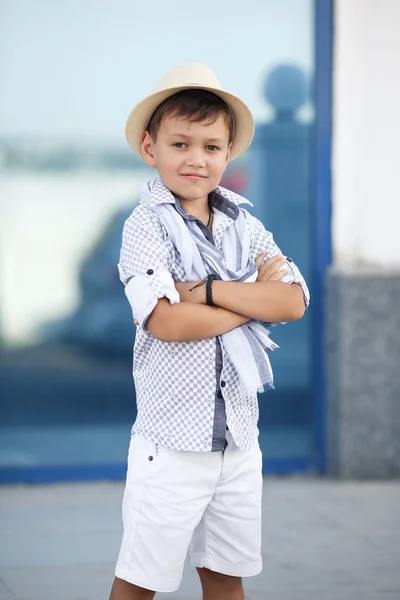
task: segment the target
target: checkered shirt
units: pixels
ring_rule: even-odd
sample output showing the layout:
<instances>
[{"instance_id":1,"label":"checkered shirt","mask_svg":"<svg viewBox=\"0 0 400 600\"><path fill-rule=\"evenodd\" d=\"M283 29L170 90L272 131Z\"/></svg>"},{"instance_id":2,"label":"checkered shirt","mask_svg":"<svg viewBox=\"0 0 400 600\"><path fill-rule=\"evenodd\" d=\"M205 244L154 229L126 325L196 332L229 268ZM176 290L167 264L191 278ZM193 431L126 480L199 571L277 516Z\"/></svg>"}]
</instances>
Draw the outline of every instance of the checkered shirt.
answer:
<instances>
[{"instance_id":1,"label":"checkered shirt","mask_svg":"<svg viewBox=\"0 0 400 600\"><path fill-rule=\"evenodd\" d=\"M118 265L121 280L127 287L132 284L134 292L129 297L134 315L142 325L137 330L134 350L133 369L137 401L137 417L132 430L157 443L179 451L207 452L212 450L212 444L216 389L216 338L186 342L163 342L152 336L146 329L146 323L159 298L167 297L174 303L174 282L187 282L179 251L175 248L155 213L144 205L138 205L124 224L120 261ZM223 362L219 385L225 402L227 424L236 444L243 450L249 449L257 439L258 433L257 423L259 414L257 397L241 391L238 374L227 353L223 350ZM262 223L241 207L250 232L250 257L253 261L265 249L268 253L267 259L281 253L270 232L266 231ZM219 187L215 191L225 198L225 210L214 210L213 237L216 248L221 252L224 232L233 224L232 204L250 203L240 196L228 190ZM292 274L292 281L301 285L307 306L309 299L309 293L303 277L294 263L290 259L286 266ZM156 183L152 195L154 204L176 201L172 194Z\"/></svg>"}]
</instances>

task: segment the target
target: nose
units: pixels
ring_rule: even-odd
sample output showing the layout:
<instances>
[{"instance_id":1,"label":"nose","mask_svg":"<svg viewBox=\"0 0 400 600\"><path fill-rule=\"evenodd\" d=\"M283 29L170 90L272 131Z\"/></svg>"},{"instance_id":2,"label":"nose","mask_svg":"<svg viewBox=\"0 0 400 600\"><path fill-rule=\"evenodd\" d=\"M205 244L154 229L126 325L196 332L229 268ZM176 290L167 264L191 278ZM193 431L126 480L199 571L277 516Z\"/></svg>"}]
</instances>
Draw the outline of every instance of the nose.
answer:
<instances>
[{"instance_id":1,"label":"nose","mask_svg":"<svg viewBox=\"0 0 400 600\"><path fill-rule=\"evenodd\" d=\"M189 152L186 158L186 163L187 167L200 168L205 166L205 158L203 152L199 149L192 148L190 154Z\"/></svg>"}]
</instances>

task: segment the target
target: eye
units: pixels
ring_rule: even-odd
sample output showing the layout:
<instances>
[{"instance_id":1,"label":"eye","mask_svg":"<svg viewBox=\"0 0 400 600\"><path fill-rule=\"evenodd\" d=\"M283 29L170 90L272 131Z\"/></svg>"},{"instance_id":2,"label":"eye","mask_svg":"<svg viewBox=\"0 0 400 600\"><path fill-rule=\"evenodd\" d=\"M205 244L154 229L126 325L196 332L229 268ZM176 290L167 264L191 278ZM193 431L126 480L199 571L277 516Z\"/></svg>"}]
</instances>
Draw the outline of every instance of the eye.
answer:
<instances>
[{"instance_id":1,"label":"eye","mask_svg":"<svg viewBox=\"0 0 400 600\"><path fill-rule=\"evenodd\" d=\"M182 148L186 146L186 144L182 142L177 142L172 145L177 148Z\"/></svg>"},{"instance_id":2,"label":"eye","mask_svg":"<svg viewBox=\"0 0 400 600\"><path fill-rule=\"evenodd\" d=\"M217 146L213 145L208 145L207 144L206 149L211 151L213 152L218 151L221 149Z\"/></svg>"}]
</instances>

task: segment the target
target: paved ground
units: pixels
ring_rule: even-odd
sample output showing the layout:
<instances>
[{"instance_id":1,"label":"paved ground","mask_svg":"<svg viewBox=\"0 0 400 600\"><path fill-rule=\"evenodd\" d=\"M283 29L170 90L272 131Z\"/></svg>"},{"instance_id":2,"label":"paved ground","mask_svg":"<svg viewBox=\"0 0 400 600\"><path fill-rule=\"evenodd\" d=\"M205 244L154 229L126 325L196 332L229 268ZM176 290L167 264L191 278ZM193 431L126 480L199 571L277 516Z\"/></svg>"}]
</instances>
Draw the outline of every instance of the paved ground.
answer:
<instances>
[{"instance_id":1,"label":"paved ground","mask_svg":"<svg viewBox=\"0 0 400 600\"><path fill-rule=\"evenodd\" d=\"M376 483L347 483L324 480L289 478L285 479L266 479L264 493L264 570L262 575L246 580L247 599L255 600L400 600L400 482ZM96 483L34 487L12 486L0 488L0 600L107 600L121 535L120 505L123 489L122 484ZM173 594L159 594L166 600L199 600L201 596L196 574L188 564L180 591Z\"/></svg>"}]
</instances>

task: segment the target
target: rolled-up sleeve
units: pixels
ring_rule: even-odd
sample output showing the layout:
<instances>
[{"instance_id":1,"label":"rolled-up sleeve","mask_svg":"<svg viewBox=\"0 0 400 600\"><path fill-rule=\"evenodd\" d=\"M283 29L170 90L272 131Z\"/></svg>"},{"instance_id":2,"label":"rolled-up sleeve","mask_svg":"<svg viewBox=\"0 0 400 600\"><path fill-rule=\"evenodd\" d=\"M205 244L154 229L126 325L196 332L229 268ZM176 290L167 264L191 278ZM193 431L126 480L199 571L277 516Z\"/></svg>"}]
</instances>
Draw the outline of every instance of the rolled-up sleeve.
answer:
<instances>
[{"instance_id":1,"label":"rolled-up sleeve","mask_svg":"<svg viewBox=\"0 0 400 600\"><path fill-rule=\"evenodd\" d=\"M265 229L263 224L256 218L245 211L250 233L250 238L251 252L254 259L262 252L266 251L267 255L264 261L269 259L277 255L281 255L285 256L273 239L273 234ZM287 274L280 281L291 284L295 283L301 286L303 292L305 307L308 307L310 300L310 294L306 283L300 271L292 259L286 256L286 264L281 268L287 270Z\"/></svg>"},{"instance_id":2,"label":"rolled-up sleeve","mask_svg":"<svg viewBox=\"0 0 400 600\"><path fill-rule=\"evenodd\" d=\"M165 297L173 304L180 302L180 298L175 286L171 273L171 260L170 251L162 228L159 222L157 215L145 207L138 206L126 221L123 230L121 251L118 266L120 278L125 287L125 292L132 309L133 316L139 323L142 328L146 328L147 322L159 299Z\"/></svg>"}]
</instances>

